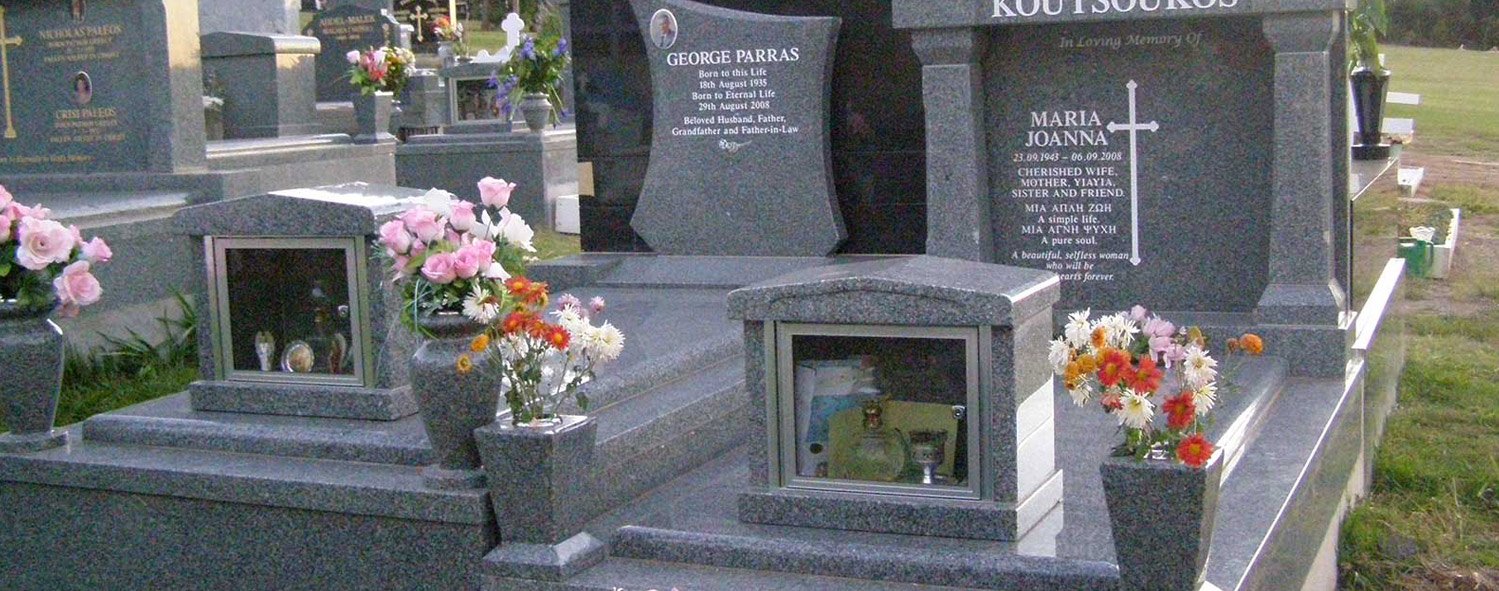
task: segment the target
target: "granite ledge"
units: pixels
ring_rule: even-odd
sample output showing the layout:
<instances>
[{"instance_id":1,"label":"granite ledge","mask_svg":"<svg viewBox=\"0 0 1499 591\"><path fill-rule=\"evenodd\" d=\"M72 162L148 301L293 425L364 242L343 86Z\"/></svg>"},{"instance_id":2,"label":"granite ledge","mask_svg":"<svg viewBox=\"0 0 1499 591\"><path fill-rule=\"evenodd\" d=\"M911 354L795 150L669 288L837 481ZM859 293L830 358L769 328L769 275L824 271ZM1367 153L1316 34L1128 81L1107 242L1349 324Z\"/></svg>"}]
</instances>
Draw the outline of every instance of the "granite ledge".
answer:
<instances>
[{"instance_id":1,"label":"granite ledge","mask_svg":"<svg viewBox=\"0 0 1499 591\"><path fill-rule=\"evenodd\" d=\"M154 495L468 525L484 525L493 521L487 491L480 489L457 491L435 491L424 487L419 467L412 467L128 445L104 445L81 443L77 433L72 434L73 445L27 455L0 455L0 481Z\"/></svg>"}]
</instances>

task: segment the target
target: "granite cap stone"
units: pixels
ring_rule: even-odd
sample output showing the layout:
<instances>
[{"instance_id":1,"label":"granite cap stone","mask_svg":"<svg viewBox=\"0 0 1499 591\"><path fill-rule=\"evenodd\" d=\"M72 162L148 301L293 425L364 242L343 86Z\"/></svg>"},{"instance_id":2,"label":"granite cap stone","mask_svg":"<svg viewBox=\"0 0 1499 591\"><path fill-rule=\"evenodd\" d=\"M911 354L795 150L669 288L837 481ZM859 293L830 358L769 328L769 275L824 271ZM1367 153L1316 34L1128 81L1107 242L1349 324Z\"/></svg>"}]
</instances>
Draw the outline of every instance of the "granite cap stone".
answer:
<instances>
[{"instance_id":1,"label":"granite cap stone","mask_svg":"<svg viewBox=\"0 0 1499 591\"><path fill-rule=\"evenodd\" d=\"M412 199L420 199L426 191L358 182L311 188L288 190L184 208L174 215L173 222L179 232L192 236L348 236L377 234L380 223L408 208Z\"/></svg>"},{"instance_id":2,"label":"granite cap stone","mask_svg":"<svg viewBox=\"0 0 1499 591\"><path fill-rule=\"evenodd\" d=\"M201 50L203 58L216 58L255 55L280 54L318 54L321 50L321 43L317 38L306 36L222 31L201 35Z\"/></svg>"},{"instance_id":3,"label":"granite cap stone","mask_svg":"<svg viewBox=\"0 0 1499 591\"><path fill-rule=\"evenodd\" d=\"M731 292L727 301L731 319L869 324L979 325L1004 326L1047 310L1060 298L1058 275L1046 271L927 256L919 256L813 268L787 274ZM858 292L865 294L858 298L849 297Z\"/></svg>"},{"instance_id":4,"label":"granite cap stone","mask_svg":"<svg viewBox=\"0 0 1499 591\"><path fill-rule=\"evenodd\" d=\"M1319 12L1342 11L1352 7L1347 0L1240 0L1236 2L1211 3L1205 8L1200 5L1189 5L1183 10L1133 10L1123 11L1061 10L1053 14L1043 10L1033 10L1027 15L1020 8L1024 3L1011 0L977 1L968 2L917 0L891 0L893 26L898 29L944 28L1005 25L1027 25L1044 23L1117 21L1121 20L1172 19L1271 14L1298 12Z\"/></svg>"}]
</instances>

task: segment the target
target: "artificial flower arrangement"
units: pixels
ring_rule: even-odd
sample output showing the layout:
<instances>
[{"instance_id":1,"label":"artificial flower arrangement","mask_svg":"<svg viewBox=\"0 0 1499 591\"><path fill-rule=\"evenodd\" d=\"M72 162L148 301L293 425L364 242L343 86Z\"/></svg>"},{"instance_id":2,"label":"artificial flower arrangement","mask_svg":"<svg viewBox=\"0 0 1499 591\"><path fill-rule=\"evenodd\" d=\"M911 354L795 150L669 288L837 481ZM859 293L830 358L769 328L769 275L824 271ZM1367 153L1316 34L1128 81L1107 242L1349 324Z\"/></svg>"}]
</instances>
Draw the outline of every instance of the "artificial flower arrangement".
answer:
<instances>
[{"instance_id":1,"label":"artificial flower arrangement","mask_svg":"<svg viewBox=\"0 0 1499 591\"><path fill-rule=\"evenodd\" d=\"M378 242L390 260L395 283L401 289L403 306L402 321L409 329L420 332L417 319L442 312L461 313L477 323L488 324L504 314L504 280L523 273L526 259L535 249L532 243L534 232L523 218L506 207L516 184L487 177L477 183L482 202L478 205L457 199L449 192L433 189L413 207L380 227Z\"/></svg>"},{"instance_id":2,"label":"artificial flower arrangement","mask_svg":"<svg viewBox=\"0 0 1499 591\"><path fill-rule=\"evenodd\" d=\"M367 96L383 90L399 95L409 81L410 71L415 61L415 56L411 51L398 47L370 48L363 51L354 50L347 53L346 58L352 66L349 73L351 83L359 89L362 94Z\"/></svg>"},{"instance_id":3,"label":"artificial flower arrangement","mask_svg":"<svg viewBox=\"0 0 1499 591\"><path fill-rule=\"evenodd\" d=\"M433 25L433 32L441 42L452 43L459 56L467 54L464 28L462 23L445 15L437 17Z\"/></svg>"},{"instance_id":4,"label":"artificial flower arrangement","mask_svg":"<svg viewBox=\"0 0 1499 591\"><path fill-rule=\"evenodd\" d=\"M487 364L488 371L496 372L505 389L505 397L514 425L548 425L558 420L557 408L571 397L582 411L587 411L589 400L579 387L594 377L597 365L616 360L624 348L624 334L606 321L596 326L592 320L604 311L606 304L602 298L595 297L586 306L576 297L566 293L558 298L557 309L549 313L556 321L546 319L549 300L547 284L516 276L506 281L502 300L510 312L492 323L471 342L471 353L490 355L500 362ZM465 374L476 366L466 354L458 360L458 371Z\"/></svg>"},{"instance_id":5,"label":"artificial flower arrangement","mask_svg":"<svg viewBox=\"0 0 1499 591\"><path fill-rule=\"evenodd\" d=\"M1075 404L1081 407L1096 399L1105 412L1117 418L1125 439L1114 451L1115 456L1132 456L1140 460L1173 449L1176 460L1195 468L1203 468L1216 450L1204 433L1209 415L1220 394L1218 362L1209 355L1206 338L1198 327L1179 327L1137 305L1132 310L1090 320L1090 309L1071 314L1062 335L1051 342L1048 359L1056 375L1061 376ZM1259 336L1247 333L1227 342L1230 354L1241 352L1256 356L1263 354L1264 344ZM1157 408L1165 415L1164 425L1156 424Z\"/></svg>"},{"instance_id":6,"label":"artificial flower arrangement","mask_svg":"<svg viewBox=\"0 0 1499 591\"><path fill-rule=\"evenodd\" d=\"M560 90L564 75L570 63L568 39L555 35L545 35L540 37L528 35L497 77L502 111L508 114L524 94L543 94L552 107L551 123L558 123L565 108Z\"/></svg>"},{"instance_id":7,"label":"artificial flower arrangement","mask_svg":"<svg viewBox=\"0 0 1499 591\"><path fill-rule=\"evenodd\" d=\"M14 300L18 308L34 310L50 309L58 304L62 316L76 316L83 307L96 303L102 297L102 287L93 273L94 267L108 262L112 256L111 248L97 236L85 242L77 226L66 226L50 218L52 211L41 206L28 207L18 203L4 187L0 185L0 301Z\"/></svg>"}]
</instances>

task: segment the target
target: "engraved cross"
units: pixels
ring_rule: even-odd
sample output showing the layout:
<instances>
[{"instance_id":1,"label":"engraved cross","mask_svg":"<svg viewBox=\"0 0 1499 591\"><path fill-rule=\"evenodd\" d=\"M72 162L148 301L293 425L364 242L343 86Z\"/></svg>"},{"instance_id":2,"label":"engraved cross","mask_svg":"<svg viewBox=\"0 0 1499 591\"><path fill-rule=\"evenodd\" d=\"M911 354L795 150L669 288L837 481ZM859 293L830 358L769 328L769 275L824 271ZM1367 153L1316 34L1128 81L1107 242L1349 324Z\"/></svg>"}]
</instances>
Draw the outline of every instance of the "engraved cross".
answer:
<instances>
[{"instance_id":1,"label":"engraved cross","mask_svg":"<svg viewBox=\"0 0 1499 591\"><path fill-rule=\"evenodd\" d=\"M9 76L8 51L11 46L19 47L24 41L20 36L13 37L8 34L5 21L5 8L0 5L0 79L3 79L3 88L5 103L5 122L4 139L17 139L12 113L12 99Z\"/></svg>"},{"instance_id":2,"label":"engraved cross","mask_svg":"<svg viewBox=\"0 0 1499 591\"><path fill-rule=\"evenodd\" d=\"M1130 155L1132 248L1130 261L1132 265L1138 266L1142 260L1139 249L1139 210L1137 144L1137 132L1142 131L1156 132L1160 128L1157 122L1138 123L1136 115L1136 96L1137 82L1131 80L1127 83L1129 118L1128 124L1108 123L1107 128L1109 132L1129 131Z\"/></svg>"}]
</instances>

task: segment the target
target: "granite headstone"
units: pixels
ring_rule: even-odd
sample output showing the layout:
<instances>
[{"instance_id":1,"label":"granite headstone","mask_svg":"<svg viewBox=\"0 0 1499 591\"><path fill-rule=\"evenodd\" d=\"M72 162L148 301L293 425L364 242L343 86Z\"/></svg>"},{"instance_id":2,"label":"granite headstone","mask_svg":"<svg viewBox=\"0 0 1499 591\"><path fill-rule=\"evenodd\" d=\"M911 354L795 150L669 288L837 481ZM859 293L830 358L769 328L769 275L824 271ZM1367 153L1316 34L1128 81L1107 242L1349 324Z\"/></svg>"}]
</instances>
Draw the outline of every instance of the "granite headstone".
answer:
<instances>
[{"instance_id":1,"label":"granite headstone","mask_svg":"<svg viewBox=\"0 0 1499 591\"><path fill-rule=\"evenodd\" d=\"M1123 309L1140 302L1168 310L1252 311L1266 282L1270 209L1271 77L1271 57L1254 19L1224 18L1002 28L993 35L985 71L991 207L996 262L1051 270L1062 276L1065 305Z\"/></svg>"},{"instance_id":2,"label":"granite headstone","mask_svg":"<svg viewBox=\"0 0 1499 591\"><path fill-rule=\"evenodd\" d=\"M921 66L909 40L910 33L892 27L890 0L850 0L810 3L798 0L706 0L704 4L764 14L840 17L841 21L833 66L830 124L832 170L839 207L849 234L840 253L923 253L926 231L926 151L923 112ZM649 250L628 225L640 198L652 144L652 93L647 52L650 42L642 37L625 0L572 0L570 17L574 62L579 159L592 171L592 182L580 201L583 249L591 251Z\"/></svg>"},{"instance_id":3,"label":"granite headstone","mask_svg":"<svg viewBox=\"0 0 1499 591\"><path fill-rule=\"evenodd\" d=\"M819 256L834 252L846 235L833 190L829 152L828 111L833 49L840 20L835 18L762 15L719 8L684 0L631 0L646 45L654 91L654 128L650 163L632 225L655 251L665 254Z\"/></svg>"},{"instance_id":4,"label":"granite headstone","mask_svg":"<svg viewBox=\"0 0 1499 591\"><path fill-rule=\"evenodd\" d=\"M439 17L457 15L455 0L395 0L393 14L398 21L413 27L414 31L411 37L411 51L422 53L436 53L439 41L432 28Z\"/></svg>"},{"instance_id":5,"label":"granite headstone","mask_svg":"<svg viewBox=\"0 0 1499 591\"><path fill-rule=\"evenodd\" d=\"M133 2L122 0L96 0L75 11L68 3L29 3L0 7L0 63L4 70L3 83L4 119L0 123L0 168L11 174L141 170L149 136L144 131L157 108L148 76L149 61L139 58L148 33Z\"/></svg>"},{"instance_id":6,"label":"granite headstone","mask_svg":"<svg viewBox=\"0 0 1499 591\"><path fill-rule=\"evenodd\" d=\"M344 4L316 14L303 30L303 34L318 38L322 48L315 61L317 101L347 101L354 91L348 80L350 65L346 58L348 52L390 45L399 33L399 24L390 13L353 4Z\"/></svg>"}]
</instances>

